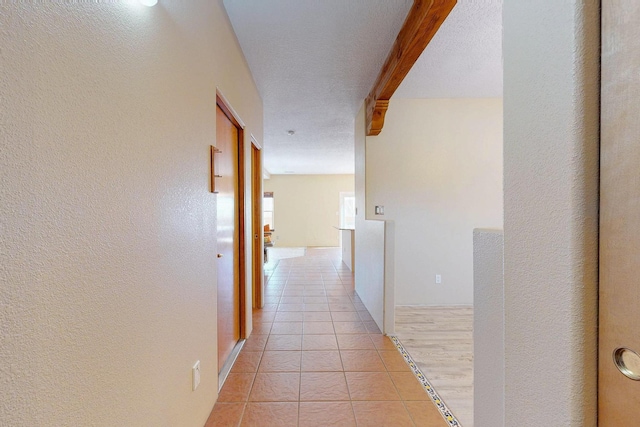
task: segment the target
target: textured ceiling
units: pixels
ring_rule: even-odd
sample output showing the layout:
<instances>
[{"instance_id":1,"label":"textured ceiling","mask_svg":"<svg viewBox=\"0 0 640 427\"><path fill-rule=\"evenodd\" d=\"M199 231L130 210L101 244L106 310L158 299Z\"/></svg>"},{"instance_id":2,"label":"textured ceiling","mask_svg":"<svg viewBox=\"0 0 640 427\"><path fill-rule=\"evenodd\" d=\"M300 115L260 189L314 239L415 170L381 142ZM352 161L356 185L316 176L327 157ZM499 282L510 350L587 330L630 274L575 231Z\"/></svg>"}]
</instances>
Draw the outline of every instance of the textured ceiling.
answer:
<instances>
[{"instance_id":1,"label":"textured ceiling","mask_svg":"<svg viewBox=\"0 0 640 427\"><path fill-rule=\"evenodd\" d=\"M353 119L373 84L413 1L402 0L224 0L224 4L264 102L264 164L269 173L322 174L354 173L353 135ZM459 0L458 4L398 91L396 97L458 97L501 96L502 71L501 64L501 0ZM294 135L288 135L287 130L296 130Z\"/></svg>"},{"instance_id":2,"label":"textured ceiling","mask_svg":"<svg viewBox=\"0 0 640 427\"><path fill-rule=\"evenodd\" d=\"M394 98L469 98L502 97L502 0L459 0L454 8L394 95Z\"/></svg>"}]
</instances>

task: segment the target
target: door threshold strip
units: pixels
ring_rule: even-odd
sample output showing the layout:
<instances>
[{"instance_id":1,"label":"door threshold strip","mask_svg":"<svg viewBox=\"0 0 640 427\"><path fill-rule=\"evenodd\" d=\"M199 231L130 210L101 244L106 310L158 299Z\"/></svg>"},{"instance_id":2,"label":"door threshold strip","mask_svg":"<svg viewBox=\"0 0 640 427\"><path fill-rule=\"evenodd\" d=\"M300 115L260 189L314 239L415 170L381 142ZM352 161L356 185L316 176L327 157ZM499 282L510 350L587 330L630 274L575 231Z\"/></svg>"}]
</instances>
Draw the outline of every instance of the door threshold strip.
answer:
<instances>
[{"instance_id":1,"label":"door threshold strip","mask_svg":"<svg viewBox=\"0 0 640 427\"><path fill-rule=\"evenodd\" d=\"M246 341L246 339L242 339L237 342L224 365L223 366L219 374L219 386L218 393L221 390L238 356Z\"/></svg>"},{"instance_id":2,"label":"door threshold strip","mask_svg":"<svg viewBox=\"0 0 640 427\"><path fill-rule=\"evenodd\" d=\"M462 427L462 426L452 412L447 406L443 400L438 394L432 385L404 347L398 338L393 335L389 335L389 337L393 342L398 350L402 355L406 362L410 367L412 371L430 397L449 426L454 427Z\"/></svg>"}]
</instances>

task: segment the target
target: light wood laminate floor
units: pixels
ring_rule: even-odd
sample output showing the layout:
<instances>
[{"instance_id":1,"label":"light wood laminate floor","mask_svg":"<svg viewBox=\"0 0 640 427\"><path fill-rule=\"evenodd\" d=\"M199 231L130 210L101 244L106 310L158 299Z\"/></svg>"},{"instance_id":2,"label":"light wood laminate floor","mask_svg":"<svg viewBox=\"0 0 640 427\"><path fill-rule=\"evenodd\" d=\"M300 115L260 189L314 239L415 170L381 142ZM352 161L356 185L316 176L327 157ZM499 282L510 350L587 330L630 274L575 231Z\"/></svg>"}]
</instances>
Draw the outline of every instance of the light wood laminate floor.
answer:
<instances>
[{"instance_id":1,"label":"light wood laminate floor","mask_svg":"<svg viewBox=\"0 0 640 427\"><path fill-rule=\"evenodd\" d=\"M473 427L473 308L469 306L451 307L396 306L396 333L399 340L443 399L463 427Z\"/></svg>"}]
</instances>

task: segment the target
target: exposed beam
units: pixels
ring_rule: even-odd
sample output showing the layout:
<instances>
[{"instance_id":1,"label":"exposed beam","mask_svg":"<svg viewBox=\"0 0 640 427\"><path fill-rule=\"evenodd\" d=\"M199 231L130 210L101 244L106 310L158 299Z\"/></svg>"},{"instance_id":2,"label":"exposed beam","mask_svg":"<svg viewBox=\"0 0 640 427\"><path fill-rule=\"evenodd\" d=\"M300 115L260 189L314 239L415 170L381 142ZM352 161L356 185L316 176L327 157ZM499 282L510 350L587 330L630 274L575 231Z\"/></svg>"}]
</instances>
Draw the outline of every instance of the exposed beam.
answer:
<instances>
[{"instance_id":1,"label":"exposed beam","mask_svg":"<svg viewBox=\"0 0 640 427\"><path fill-rule=\"evenodd\" d=\"M385 115L389 104L389 100L440 27L455 5L457 0L415 0L413 4L391 50L369 95L366 100L366 123L368 136L377 135L381 132L384 122Z\"/></svg>"}]
</instances>

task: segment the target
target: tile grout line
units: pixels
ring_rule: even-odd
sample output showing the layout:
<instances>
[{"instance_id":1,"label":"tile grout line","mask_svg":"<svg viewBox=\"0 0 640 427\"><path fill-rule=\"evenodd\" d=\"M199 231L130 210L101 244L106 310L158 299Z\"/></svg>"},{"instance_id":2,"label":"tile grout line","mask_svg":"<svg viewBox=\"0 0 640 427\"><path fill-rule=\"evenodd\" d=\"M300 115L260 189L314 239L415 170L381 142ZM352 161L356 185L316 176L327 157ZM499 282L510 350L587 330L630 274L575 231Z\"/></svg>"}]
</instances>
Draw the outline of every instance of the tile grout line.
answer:
<instances>
[{"instance_id":1,"label":"tile grout line","mask_svg":"<svg viewBox=\"0 0 640 427\"><path fill-rule=\"evenodd\" d=\"M353 419L357 426L358 421L356 415L355 410L353 407L353 400L351 395L351 391L346 377L346 372L344 368L344 364L342 360L342 355L340 347L338 343L337 337L337 333L334 326L335 337L336 339L336 344L338 347L338 353L340 357L341 363L343 363L343 374L345 381L346 386L347 384L347 392L349 396L349 402L353 416ZM334 269L338 275L338 278L344 290L345 284L343 283L342 278L338 272L334 264ZM353 303L352 295L347 294L351 302ZM332 324L334 323L333 316L332 314Z\"/></svg>"},{"instance_id":2,"label":"tile grout line","mask_svg":"<svg viewBox=\"0 0 640 427\"><path fill-rule=\"evenodd\" d=\"M301 407L302 377L302 350L300 353L300 361L299 380L299 384L298 388L299 390L298 394L297 417L297 426L299 426L300 425Z\"/></svg>"},{"instance_id":3,"label":"tile grout line","mask_svg":"<svg viewBox=\"0 0 640 427\"><path fill-rule=\"evenodd\" d=\"M403 397L398 386L391 375L391 371L389 371L387 366L382 357L381 353L381 349L376 348L377 353L380 358L385 366L385 370L396 390L400 399L400 401L409 415L410 418L414 425L418 426L417 425L414 419L414 414L410 411L408 409L406 405L406 401Z\"/></svg>"},{"instance_id":4,"label":"tile grout line","mask_svg":"<svg viewBox=\"0 0 640 427\"><path fill-rule=\"evenodd\" d=\"M343 363L341 350L337 338L337 333L334 326L334 334L336 341L336 345L338 348L338 353L342 366L342 372L345 383L347 389L347 393L349 397L349 405L351 409L354 421L357 426L357 420L354 408L353 407L353 400L351 394L351 390L350 390L346 376L346 372L344 368L344 363ZM343 285L342 280L338 274L338 276L341 284L344 289L344 283ZM334 325L334 320L332 314L330 314L332 320L332 325ZM337 270L334 264L334 268L337 274ZM349 297L351 301L351 296L349 296ZM326 286L325 289L326 292Z\"/></svg>"},{"instance_id":5,"label":"tile grout line","mask_svg":"<svg viewBox=\"0 0 640 427\"><path fill-rule=\"evenodd\" d=\"M432 385L399 340L395 335L389 335L389 337L394 343L397 349L402 355L405 361L410 367L413 373L430 397L432 401L436 406L448 425L452 427L462 427L462 426L452 412L447 406L443 400L438 394Z\"/></svg>"}]
</instances>

